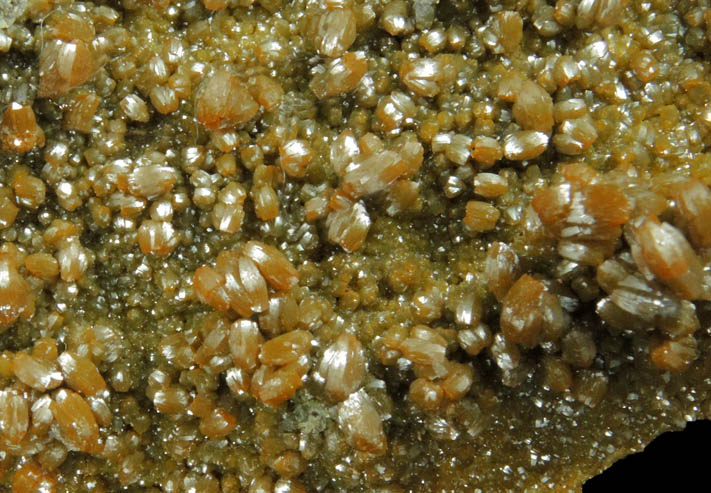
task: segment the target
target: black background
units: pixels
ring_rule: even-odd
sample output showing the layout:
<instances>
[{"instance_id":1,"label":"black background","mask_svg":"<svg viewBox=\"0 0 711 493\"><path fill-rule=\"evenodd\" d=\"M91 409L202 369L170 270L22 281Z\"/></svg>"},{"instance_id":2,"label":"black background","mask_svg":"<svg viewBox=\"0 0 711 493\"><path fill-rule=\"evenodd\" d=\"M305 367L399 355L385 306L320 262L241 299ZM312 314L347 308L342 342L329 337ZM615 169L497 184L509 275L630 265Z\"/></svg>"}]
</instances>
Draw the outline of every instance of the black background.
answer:
<instances>
[{"instance_id":1,"label":"black background","mask_svg":"<svg viewBox=\"0 0 711 493\"><path fill-rule=\"evenodd\" d=\"M614 464L601 474L587 481L583 488L583 493L628 491L635 492L656 491L673 493L690 491L711 492L711 420L701 420L688 423L684 431L664 433L658 437L641 452L627 456Z\"/></svg>"}]
</instances>

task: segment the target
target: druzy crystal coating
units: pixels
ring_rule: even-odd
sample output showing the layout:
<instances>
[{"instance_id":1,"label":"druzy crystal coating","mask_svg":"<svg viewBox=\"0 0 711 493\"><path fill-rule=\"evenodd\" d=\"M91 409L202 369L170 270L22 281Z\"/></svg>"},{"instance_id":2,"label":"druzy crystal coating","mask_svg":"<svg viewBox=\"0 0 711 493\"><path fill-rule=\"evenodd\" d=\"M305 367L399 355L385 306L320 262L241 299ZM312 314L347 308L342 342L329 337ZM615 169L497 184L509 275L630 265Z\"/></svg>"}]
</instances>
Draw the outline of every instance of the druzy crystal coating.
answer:
<instances>
[{"instance_id":1,"label":"druzy crystal coating","mask_svg":"<svg viewBox=\"0 0 711 493\"><path fill-rule=\"evenodd\" d=\"M409 0L95 0L12 0L0 9L0 487L19 492L135 491L270 492L568 491L665 430L711 415L710 353L711 297L711 90L709 61L711 11L704 1L646 2L639 0Z\"/></svg>"}]
</instances>

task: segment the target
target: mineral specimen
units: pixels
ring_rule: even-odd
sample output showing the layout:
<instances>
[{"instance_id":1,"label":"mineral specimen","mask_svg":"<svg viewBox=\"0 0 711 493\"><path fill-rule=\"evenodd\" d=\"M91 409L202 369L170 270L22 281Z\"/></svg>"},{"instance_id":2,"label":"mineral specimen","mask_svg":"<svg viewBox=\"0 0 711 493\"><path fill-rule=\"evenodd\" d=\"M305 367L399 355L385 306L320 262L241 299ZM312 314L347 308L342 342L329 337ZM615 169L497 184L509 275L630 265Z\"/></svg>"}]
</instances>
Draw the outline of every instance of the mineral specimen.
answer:
<instances>
[{"instance_id":1,"label":"mineral specimen","mask_svg":"<svg viewBox=\"0 0 711 493\"><path fill-rule=\"evenodd\" d=\"M0 0L0 490L19 492L302 492L565 491L579 489L585 480L662 432L711 415L711 63L711 10L707 1L579 0L121 0Z\"/></svg>"}]
</instances>

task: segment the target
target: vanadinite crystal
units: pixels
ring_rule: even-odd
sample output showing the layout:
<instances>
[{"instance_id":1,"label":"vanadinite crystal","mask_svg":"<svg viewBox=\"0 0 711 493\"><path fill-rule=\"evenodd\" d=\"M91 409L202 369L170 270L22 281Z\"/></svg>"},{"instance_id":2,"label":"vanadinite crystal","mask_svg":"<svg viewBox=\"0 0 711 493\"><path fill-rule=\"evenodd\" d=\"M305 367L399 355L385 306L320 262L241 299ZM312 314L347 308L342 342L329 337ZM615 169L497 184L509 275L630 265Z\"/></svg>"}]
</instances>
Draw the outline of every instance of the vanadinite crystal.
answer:
<instances>
[{"instance_id":1,"label":"vanadinite crystal","mask_svg":"<svg viewBox=\"0 0 711 493\"><path fill-rule=\"evenodd\" d=\"M291 0L0 0L0 491L28 492L430 492L569 491L665 431L711 415L711 6L703 0Z\"/></svg>"}]
</instances>

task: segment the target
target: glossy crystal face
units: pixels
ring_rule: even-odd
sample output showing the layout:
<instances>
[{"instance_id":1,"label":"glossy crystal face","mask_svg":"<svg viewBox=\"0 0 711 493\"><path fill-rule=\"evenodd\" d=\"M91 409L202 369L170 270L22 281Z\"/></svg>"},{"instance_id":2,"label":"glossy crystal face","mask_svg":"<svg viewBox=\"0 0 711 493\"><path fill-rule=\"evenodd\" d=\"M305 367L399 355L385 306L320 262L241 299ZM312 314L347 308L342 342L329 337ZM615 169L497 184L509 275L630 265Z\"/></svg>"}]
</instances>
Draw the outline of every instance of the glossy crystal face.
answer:
<instances>
[{"instance_id":1,"label":"glossy crystal face","mask_svg":"<svg viewBox=\"0 0 711 493\"><path fill-rule=\"evenodd\" d=\"M11 0L0 6L0 487L17 492L295 492L568 491L664 431L711 414L709 361L711 314L711 82L711 9L702 1L574 0L536 1L398 0L121 0Z\"/></svg>"}]
</instances>

